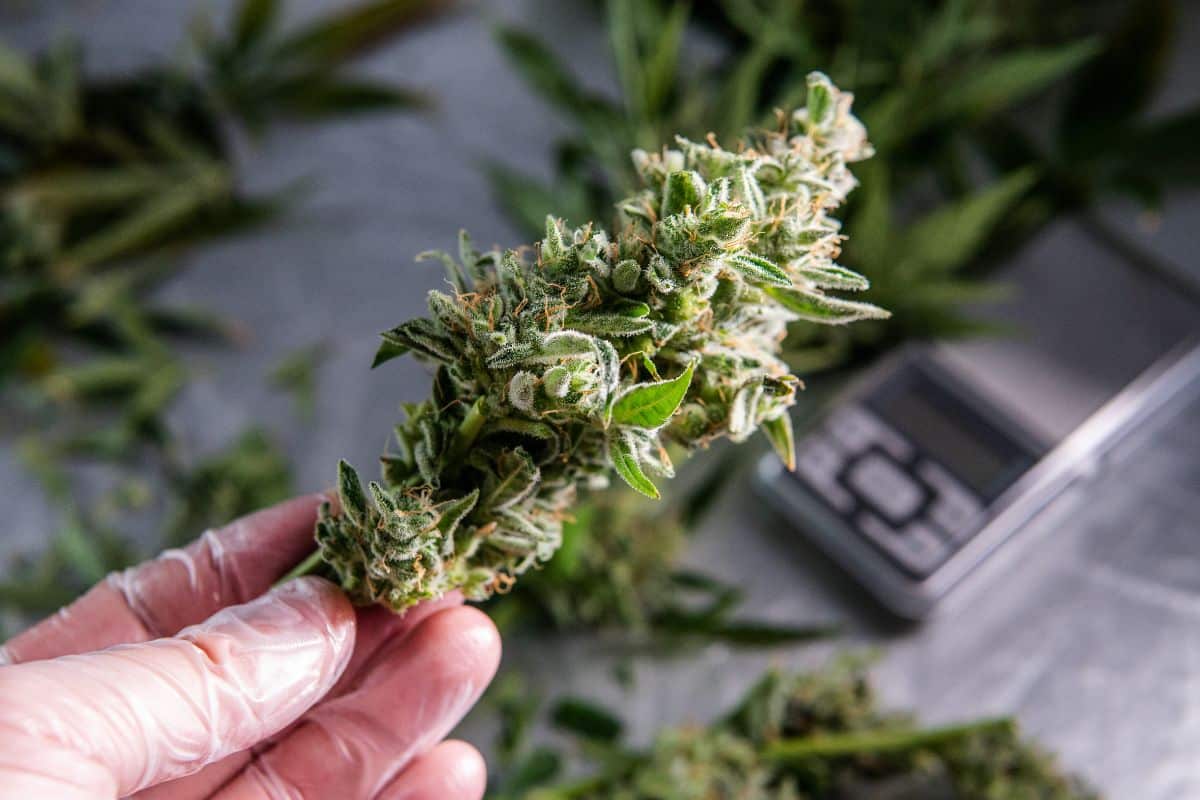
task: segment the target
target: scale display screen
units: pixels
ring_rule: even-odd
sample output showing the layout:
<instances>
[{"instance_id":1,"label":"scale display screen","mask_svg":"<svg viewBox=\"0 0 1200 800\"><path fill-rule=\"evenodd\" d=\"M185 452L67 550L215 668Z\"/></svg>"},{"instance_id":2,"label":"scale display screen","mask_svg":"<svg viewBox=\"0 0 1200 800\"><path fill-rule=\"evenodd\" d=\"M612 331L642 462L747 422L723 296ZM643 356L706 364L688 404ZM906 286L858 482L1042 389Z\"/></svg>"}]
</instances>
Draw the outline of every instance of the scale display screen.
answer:
<instances>
[{"instance_id":1,"label":"scale display screen","mask_svg":"<svg viewBox=\"0 0 1200 800\"><path fill-rule=\"evenodd\" d=\"M1016 441L926 375L918 367L899 371L867 399L867 405L885 421L889 423L929 457L940 463L956 477L983 498L993 499L1035 463L1040 454Z\"/></svg>"}]
</instances>

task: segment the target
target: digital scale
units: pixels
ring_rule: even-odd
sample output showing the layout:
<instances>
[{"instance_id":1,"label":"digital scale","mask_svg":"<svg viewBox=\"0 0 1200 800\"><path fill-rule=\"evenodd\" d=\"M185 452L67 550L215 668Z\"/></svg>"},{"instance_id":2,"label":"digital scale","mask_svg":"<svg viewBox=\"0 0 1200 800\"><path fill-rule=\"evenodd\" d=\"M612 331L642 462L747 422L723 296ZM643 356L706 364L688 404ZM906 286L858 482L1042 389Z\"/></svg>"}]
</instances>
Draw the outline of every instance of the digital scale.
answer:
<instances>
[{"instance_id":1,"label":"digital scale","mask_svg":"<svg viewBox=\"0 0 1200 800\"><path fill-rule=\"evenodd\" d=\"M797 470L789 473L772 454L760 462L756 483L760 493L800 531L810 537L894 613L911 620L925 617L940 598L1078 478L1096 470L1106 454L1156 411L1182 394L1200 395L1200 345L1194 342L1174 349L1057 441L1000 406L939 346L911 346L885 360L849 388L797 441Z\"/></svg>"}]
</instances>

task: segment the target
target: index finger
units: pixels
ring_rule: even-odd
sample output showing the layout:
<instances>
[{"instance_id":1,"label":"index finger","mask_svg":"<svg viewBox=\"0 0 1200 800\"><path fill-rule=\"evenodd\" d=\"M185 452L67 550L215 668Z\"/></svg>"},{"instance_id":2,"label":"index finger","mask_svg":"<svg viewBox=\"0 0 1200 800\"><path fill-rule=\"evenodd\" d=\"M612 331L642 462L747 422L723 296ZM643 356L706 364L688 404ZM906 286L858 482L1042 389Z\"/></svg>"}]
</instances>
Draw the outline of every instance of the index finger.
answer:
<instances>
[{"instance_id":1,"label":"index finger","mask_svg":"<svg viewBox=\"0 0 1200 800\"><path fill-rule=\"evenodd\" d=\"M313 530L318 505L328 498L315 493L287 501L239 519L218 530L205 533L185 548L167 550L156 558L107 577L78 600L0 647L0 665L98 650L117 644L139 642L176 634L182 628L200 622L225 606L243 603L263 593L314 549Z\"/></svg>"}]
</instances>

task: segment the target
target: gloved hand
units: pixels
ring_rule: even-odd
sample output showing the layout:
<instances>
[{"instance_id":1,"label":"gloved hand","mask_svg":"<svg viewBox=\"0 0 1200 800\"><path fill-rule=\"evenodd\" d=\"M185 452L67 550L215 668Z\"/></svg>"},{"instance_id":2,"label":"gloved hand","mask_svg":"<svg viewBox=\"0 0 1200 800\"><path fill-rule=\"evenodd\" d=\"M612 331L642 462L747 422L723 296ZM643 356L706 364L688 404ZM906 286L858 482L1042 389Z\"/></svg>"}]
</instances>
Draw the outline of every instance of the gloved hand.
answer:
<instances>
[{"instance_id":1,"label":"gloved hand","mask_svg":"<svg viewBox=\"0 0 1200 800\"><path fill-rule=\"evenodd\" d=\"M441 741L479 696L497 668L500 646L497 631L486 616L453 597L417 606L401 617L381 608L354 610L336 586L316 578L299 579L269 592L272 583L310 551L318 495L289 501L208 533L190 546L110 577L73 604L0 649L0 798L83 799L120 797L230 800L405 799L454 800L482 797L485 781L483 758L466 743Z\"/></svg>"}]
</instances>

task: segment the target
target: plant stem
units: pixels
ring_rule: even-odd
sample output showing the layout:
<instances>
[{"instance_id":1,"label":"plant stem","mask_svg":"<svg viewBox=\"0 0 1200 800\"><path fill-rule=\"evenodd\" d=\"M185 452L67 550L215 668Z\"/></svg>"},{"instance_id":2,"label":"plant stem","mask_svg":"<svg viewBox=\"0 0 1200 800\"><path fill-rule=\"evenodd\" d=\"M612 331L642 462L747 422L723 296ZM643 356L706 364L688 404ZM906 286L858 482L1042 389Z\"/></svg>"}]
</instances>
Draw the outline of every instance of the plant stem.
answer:
<instances>
[{"instance_id":1,"label":"plant stem","mask_svg":"<svg viewBox=\"0 0 1200 800\"><path fill-rule=\"evenodd\" d=\"M766 750L766 758L786 764L813 758L847 756L862 754L900 753L921 748L943 745L976 733L1011 730L1014 724L1010 718L993 718L965 724L924 730L868 731L785 740L771 744Z\"/></svg>"},{"instance_id":2,"label":"plant stem","mask_svg":"<svg viewBox=\"0 0 1200 800\"><path fill-rule=\"evenodd\" d=\"M275 585L276 587L296 578L312 574L318 569L323 562L320 549L316 549L300 563L277 581Z\"/></svg>"},{"instance_id":3,"label":"plant stem","mask_svg":"<svg viewBox=\"0 0 1200 800\"><path fill-rule=\"evenodd\" d=\"M459 463L474 443L486 420L486 416L482 409L483 405L483 398L479 397L471 406L456 432L452 443L447 452L446 459L447 464L453 466Z\"/></svg>"}]
</instances>

